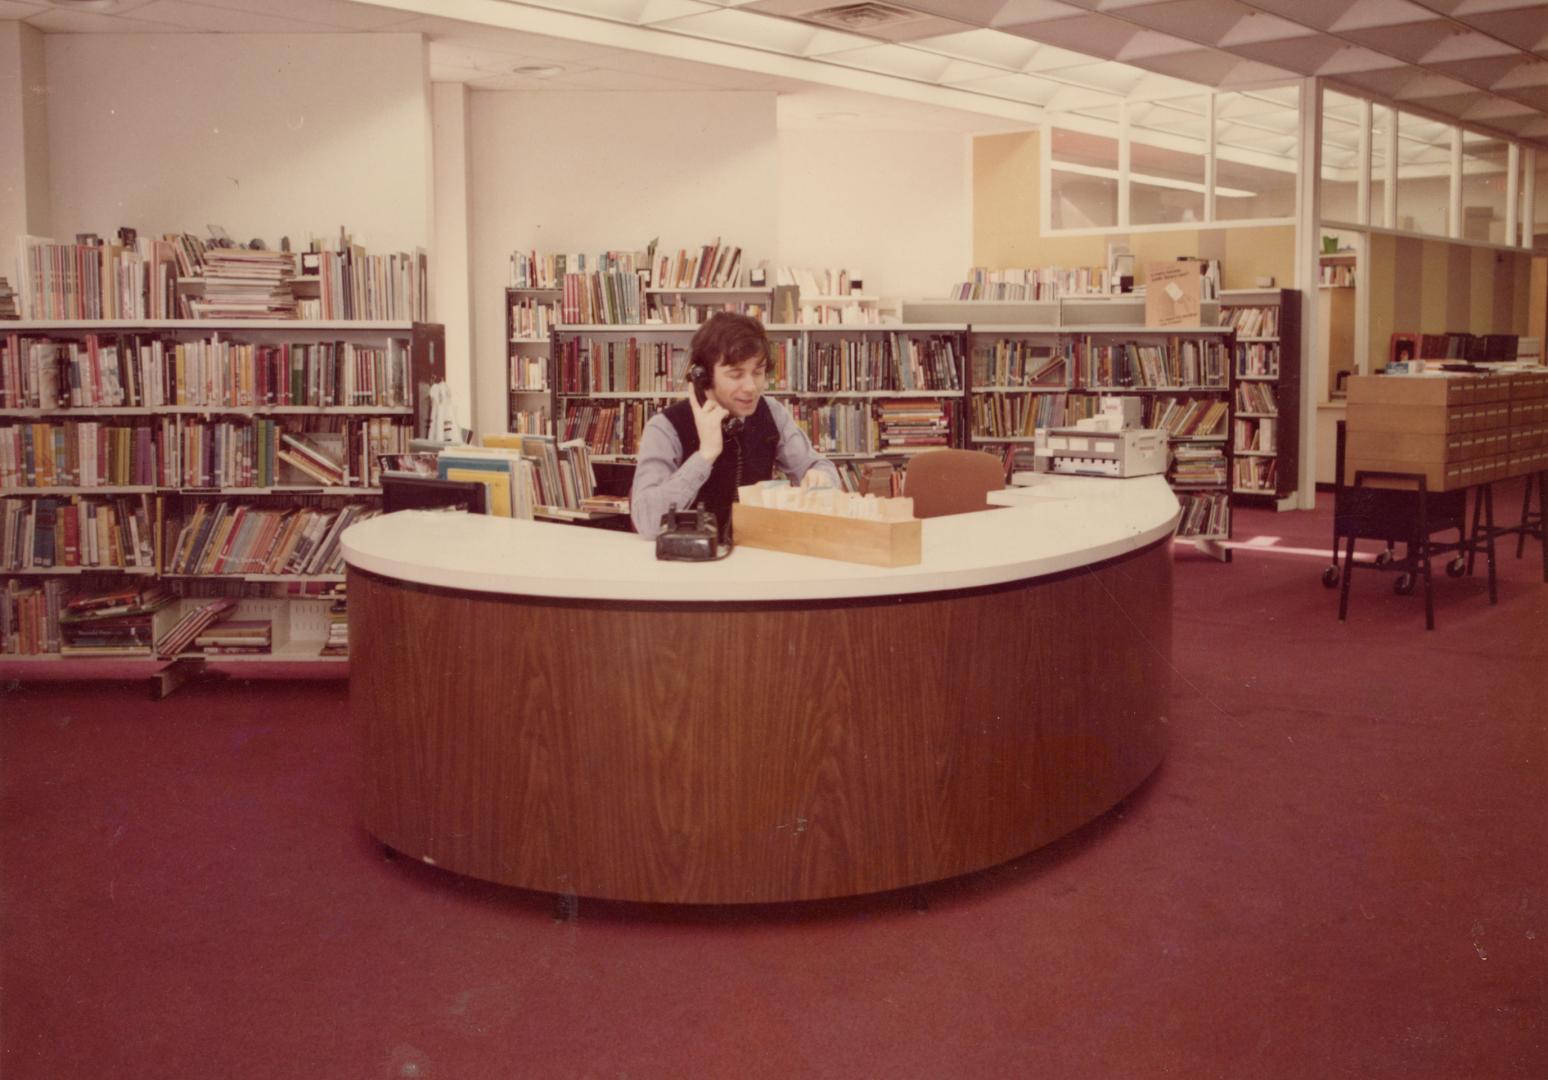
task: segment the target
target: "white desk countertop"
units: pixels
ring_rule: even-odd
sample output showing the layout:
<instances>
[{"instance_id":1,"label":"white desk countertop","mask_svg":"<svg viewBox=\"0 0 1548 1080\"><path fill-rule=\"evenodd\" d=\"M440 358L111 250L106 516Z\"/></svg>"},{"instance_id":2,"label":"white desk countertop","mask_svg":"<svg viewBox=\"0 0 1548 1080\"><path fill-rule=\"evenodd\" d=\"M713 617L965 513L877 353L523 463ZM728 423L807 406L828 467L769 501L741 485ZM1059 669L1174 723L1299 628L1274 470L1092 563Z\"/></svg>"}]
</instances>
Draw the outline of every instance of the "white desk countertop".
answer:
<instances>
[{"instance_id":1,"label":"white desk countertop","mask_svg":"<svg viewBox=\"0 0 1548 1080\"><path fill-rule=\"evenodd\" d=\"M1179 515L1179 503L1160 475L1121 480L1038 475L988 497L1002 508L923 521L921 564L888 568L740 547L724 560L710 563L659 562L654 557L654 544L632 533L580 528L571 525L432 511L406 511L379 516L349 528L341 544L349 565L401 581L464 590L571 599L692 602L818 600L910 594L997 584L1054 574L1124 554L1169 536Z\"/></svg>"}]
</instances>

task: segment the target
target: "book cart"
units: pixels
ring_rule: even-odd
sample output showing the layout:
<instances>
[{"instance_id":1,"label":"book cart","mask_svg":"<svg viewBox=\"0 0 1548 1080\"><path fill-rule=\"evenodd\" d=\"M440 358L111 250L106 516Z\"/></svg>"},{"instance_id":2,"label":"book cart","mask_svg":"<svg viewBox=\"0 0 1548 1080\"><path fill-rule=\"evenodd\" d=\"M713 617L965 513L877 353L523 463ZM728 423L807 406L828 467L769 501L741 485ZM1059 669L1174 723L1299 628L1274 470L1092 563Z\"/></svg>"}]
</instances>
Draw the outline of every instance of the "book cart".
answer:
<instances>
[{"instance_id":1,"label":"book cart","mask_svg":"<svg viewBox=\"0 0 1548 1080\"><path fill-rule=\"evenodd\" d=\"M429 385L444 379L444 329L426 322L255 320L34 320L7 323L0 350L0 507L4 508L0 579L5 621L0 670L16 678L155 676L158 695L208 662L235 665L305 662L342 676L348 652L338 646L345 600L336 544L342 530L380 506L378 453L403 451L427 422ZM206 605L224 609L219 618L253 626L266 621L268 652L250 651L233 639L205 653L189 643L174 657L157 652L181 617ZM118 638L72 629L71 600L90 595L143 591L160 605Z\"/></svg>"}]
</instances>

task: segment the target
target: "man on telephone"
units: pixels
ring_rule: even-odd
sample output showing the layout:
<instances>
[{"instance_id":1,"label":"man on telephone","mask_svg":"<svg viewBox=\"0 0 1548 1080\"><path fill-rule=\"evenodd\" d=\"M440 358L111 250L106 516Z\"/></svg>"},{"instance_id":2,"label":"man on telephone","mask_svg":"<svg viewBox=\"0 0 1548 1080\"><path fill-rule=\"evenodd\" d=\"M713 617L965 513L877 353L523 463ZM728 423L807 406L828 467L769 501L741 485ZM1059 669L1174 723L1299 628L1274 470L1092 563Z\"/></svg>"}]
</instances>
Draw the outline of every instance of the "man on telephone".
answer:
<instances>
[{"instance_id":1,"label":"man on telephone","mask_svg":"<svg viewBox=\"0 0 1548 1080\"><path fill-rule=\"evenodd\" d=\"M767 383L768 341L761 322L748 316L719 311L698 329L690 345L689 394L650 419L641 435L630 503L632 524L643 537L654 538L661 530L661 518L671 508L686 509L697 503L713 513L724 530L739 486L772 479L776 468L807 486L839 486L835 466L819 455L783 405L762 395Z\"/></svg>"}]
</instances>

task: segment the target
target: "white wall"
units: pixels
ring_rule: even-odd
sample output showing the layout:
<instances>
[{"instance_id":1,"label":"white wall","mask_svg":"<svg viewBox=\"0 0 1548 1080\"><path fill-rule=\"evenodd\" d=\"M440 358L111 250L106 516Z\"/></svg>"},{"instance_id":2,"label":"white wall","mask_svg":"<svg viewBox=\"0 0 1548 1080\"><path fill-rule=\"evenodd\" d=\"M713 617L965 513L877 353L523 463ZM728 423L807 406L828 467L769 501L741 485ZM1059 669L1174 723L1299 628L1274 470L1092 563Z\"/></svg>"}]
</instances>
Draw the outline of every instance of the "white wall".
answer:
<instances>
[{"instance_id":1,"label":"white wall","mask_svg":"<svg viewBox=\"0 0 1548 1080\"><path fill-rule=\"evenodd\" d=\"M461 83L438 83L433 85L433 206L435 260L431 272L431 319L446 326L446 376L458 425L465 427L471 425L473 380L471 332L472 319L469 184L467 166L468 128L468 89Z\"/></svg>"},{"instance_id":2,"label":"white wall","mask_svg":"<svg viewBox=\"0 0 1548 1080\"><path fill-rule=\"evenodd\" d=\"M504 289L509 282L508 259L513 248L593 254L606 249L643 249L654 236L664 249L703 245L718 237L743 248L744 258L773 259L777 236L779 154L772 92L655 92L649 93L476 91L471 95L470 142L476 433L505 430Z\"/></svg>"},{"instance_id":3,"label":"white wall","mask_svg":"<svg viewBox=\"0 0 1548 1080\"><path fill-rule=\"evenodd\" d=\"M880 296L937 297L962 280L972 261L972 183L968 137L960 132L835 130L800 128L779 131L780 167L778 260L787 266L842 267L862 279L866 293Z\"/></svg>"},{"instance_id":4,"label":"white wall","mask_svg":"<svg viewBox=\"0 0 1548 1080\"><path fill-rule=\"evenodd\" d=\"M16 272L17 236L26 233L46 234L51 228L48 156L47 151L47 104L44 35L19 21L0 21L0 273L19 288Z\"/></svg>"},{"instance_id":5,"label":"white wall","mask_svg":"<svg viewBox=\"0 0 1548 1080\"><path fill-rule=\"evenodd\" d=\"M259 236L273 245L285 234L300 248L308 236L337 236L341 225L372 253L428 247L430 135L426 48L419 35L141 35L59 34L45 36L48 83L48 145L54 234L62 238L84 231L111 234L124 224L152 234L187 230L203 235L207 224L221 225L239 242Z\"/></svg>"}]
</instances>

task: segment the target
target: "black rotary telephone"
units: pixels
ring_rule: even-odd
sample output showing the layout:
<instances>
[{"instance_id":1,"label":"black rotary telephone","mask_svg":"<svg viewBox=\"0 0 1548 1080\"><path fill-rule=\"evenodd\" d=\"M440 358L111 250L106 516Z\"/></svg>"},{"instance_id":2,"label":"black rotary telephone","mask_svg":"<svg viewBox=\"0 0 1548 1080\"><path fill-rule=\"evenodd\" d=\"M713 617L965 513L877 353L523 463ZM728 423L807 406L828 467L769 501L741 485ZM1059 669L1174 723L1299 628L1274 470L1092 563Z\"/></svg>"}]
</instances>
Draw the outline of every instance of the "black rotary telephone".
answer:
<instances>
[{"instance_id":1,"label":"black rotary telephone","mask_svg":"<svg viewBox=\"0 0 1548 1080\"><path fill-rule=\"evenodd\" d=\"M695 363L688 368L687 377L694 389L695 397L701 406L705 404L708 391L712 383L712 376L702 365ZM722 421L722 434L728 436L736 436L742 431L745 421L740 417L729 416Z\"/></svg>"}]
</instances>

